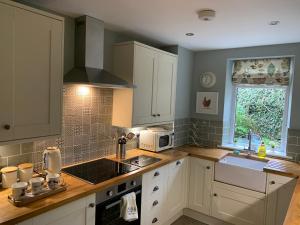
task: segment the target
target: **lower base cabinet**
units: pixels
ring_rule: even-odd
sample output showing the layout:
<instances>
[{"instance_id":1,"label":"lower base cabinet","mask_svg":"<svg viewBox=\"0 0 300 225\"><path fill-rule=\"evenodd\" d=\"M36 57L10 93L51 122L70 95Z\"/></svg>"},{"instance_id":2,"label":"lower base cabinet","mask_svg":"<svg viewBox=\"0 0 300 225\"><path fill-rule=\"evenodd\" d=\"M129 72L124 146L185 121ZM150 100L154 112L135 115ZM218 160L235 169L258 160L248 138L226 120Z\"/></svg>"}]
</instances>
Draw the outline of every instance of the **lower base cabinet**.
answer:
<instances>
[{"instance_id":1,"label":"lower base cabinet","mask_svg":"<svg viewBox=\"0 0 300 225\"><path fill-rule=\"evenodd\" d=\"M171 220L178 215L182 215L183 208L185 208L187 204L187 186L188 176L187 172L188 164L188 159L182 159L171 163L167 165L157 169L149 172L143 175L142 203L141 210L141 225L169 225L172 221Z\"/></svg>"},{"instance_id":2,"label":"lower base cabinet","mask_svg":"<svg viewBox=\"0 0 300 225\"><path fill-rule=\"evenodd\" d=\"M267 184L267 208L266 225L283 225L287 212L290 203L294 190L296 183L296 179L294 179L289 177L285 177L278 175L270 174L268 175Z\"/></svg>"},{"instance_id":3,"label":"lower base cabinet","mask_svg":"<svg viewBox=\"0 0 300 225\"><path fill-rule=\"evenodd\" d=\"M30 219L22 222L16 225L95 225L95 210L96 208L95 203L96 197L95 199L95 194L93 194L75 201L57 208L52 210Z\"/></svg>"},{"instance_id":4,"label":"lower base cabinet","mask_svg":"<svg viewBox=\"0 0 300 225\"><path fill-rule=\"evenodd\" d=\"M213 186L212 209L212 216L221 220L237 225L265 225L265 194L225 184L217 182L214 182Z\"/></svg>"}]
</instances>

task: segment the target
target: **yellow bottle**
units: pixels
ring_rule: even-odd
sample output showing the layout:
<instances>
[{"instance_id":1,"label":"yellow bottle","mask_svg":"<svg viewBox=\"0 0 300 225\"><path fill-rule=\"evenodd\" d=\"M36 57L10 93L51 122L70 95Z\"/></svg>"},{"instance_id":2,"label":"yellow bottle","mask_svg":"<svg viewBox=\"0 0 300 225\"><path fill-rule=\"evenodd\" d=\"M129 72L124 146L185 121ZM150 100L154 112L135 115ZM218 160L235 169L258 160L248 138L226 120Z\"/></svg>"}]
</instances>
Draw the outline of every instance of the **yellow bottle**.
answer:
<instances>
[{"instance_id":1,"label":"yellow bottle","mask_svg":"<svg viewBox=\"0 0 300 225\"><path fill-rule=\"evenodd\" d=\"M261 158L265 158L266 156L266 147L264 143L265 142L262 142L258 149L258 157Z\"/></svg>"}]
</instances>

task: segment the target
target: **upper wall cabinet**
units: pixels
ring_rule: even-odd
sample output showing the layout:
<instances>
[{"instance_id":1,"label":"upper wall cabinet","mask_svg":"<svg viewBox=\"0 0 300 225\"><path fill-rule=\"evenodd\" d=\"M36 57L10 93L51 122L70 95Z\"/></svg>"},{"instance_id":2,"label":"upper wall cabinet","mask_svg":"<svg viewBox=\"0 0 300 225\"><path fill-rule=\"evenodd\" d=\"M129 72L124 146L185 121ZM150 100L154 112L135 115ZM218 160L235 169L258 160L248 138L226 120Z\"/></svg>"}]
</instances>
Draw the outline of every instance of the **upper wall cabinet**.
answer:
<instances>
[{"instance_id":1,"label":"upper wall cabinet","mask_svg":"<svg viewBox=\"0 0 300 225\"><path fill-rule=\"evenodd\" d=\"M136 42L126 42L114 46L114 73L118 76L132 83L135 87L132 89L114 89L113 112L113 125L123 127L131 127L144 125L157 124L165 122L170 122L174 120L177 67L177 56L173 54Z\"/></svg>"},{"instance_id":2,"label":"upper wall cabinet","mask_svg":"<svg viewBox=\"0 0 300 225\"><path fill-rule=\"evenodd\" d=\"M27 139L46 136L56 135L61 133L61 119L63 64L64 19L60 17L16 3L12 1L0 0L0 26L1 30L0 41L0 104L1 108L0 113L0 143L16 140Z\"/></svg>"}]
</instances>

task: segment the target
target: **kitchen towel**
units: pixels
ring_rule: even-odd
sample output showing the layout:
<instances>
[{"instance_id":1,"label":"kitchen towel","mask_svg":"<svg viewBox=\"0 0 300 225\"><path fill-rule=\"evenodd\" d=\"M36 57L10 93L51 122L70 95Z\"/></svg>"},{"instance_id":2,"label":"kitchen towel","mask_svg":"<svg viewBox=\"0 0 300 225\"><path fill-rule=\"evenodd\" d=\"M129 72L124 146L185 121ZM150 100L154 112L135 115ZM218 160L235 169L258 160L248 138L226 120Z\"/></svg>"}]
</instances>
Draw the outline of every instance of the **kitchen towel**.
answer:
<instances>
[{"instance_id":1,"label":"kitchen towel","mask_svg":"<svg viewBox=\"0 0 300 225\"><path fill-rule=\"evenodd\" d=\"M136 202L136 196L135 192L132 192L123 196L122 195L121 202L120 217L121 217L126 221L130 222L138 219L138 210Z\"/></svg>"}]
</instances>

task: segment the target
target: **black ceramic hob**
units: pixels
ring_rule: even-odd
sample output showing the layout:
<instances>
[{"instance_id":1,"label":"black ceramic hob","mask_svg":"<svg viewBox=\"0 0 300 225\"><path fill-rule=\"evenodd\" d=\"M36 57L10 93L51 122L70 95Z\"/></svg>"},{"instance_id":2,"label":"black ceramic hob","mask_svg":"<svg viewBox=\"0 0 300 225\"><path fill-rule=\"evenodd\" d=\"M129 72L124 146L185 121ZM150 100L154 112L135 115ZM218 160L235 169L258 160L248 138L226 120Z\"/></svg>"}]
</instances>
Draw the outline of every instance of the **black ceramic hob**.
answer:
<instances>
[{"instance_id":1,"label":"black ceramic hob","mask_svg":"<svg viewBox=\"0 0 300 225\"><path fill-rule=\"evenodd\" d=\"M97 184L99 183L110 179L130 172L139 169L139 167L118 162L103 158L101 159L84 163L76 165L62 169L63 172L76 177L93 184Z\"/></svg>"}]
</instances>

